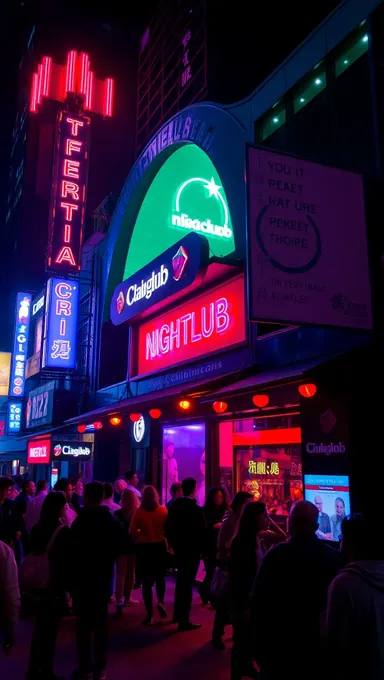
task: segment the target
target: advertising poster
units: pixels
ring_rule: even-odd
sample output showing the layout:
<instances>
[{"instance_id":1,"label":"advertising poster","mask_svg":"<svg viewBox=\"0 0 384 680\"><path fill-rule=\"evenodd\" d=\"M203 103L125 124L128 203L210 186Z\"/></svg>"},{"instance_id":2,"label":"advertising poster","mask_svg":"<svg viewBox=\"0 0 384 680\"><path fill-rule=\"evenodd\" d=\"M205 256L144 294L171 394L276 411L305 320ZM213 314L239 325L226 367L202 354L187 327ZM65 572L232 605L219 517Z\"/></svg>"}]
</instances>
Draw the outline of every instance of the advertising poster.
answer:
<instances>
[{"instance_id":1,"label":"advertising poster","mask_svg":"<svg viewBox=\"0 0 384 680\"><path fill-rule=\"evenodd\" d=\"M10 375L11 353L4 352L0 352L0 396L6 396L8 395Z\"/></svg>"},{"instance_id":2,"label":"advertising poster","mask_svg":"<svg viewBox=\"0 0 384 680\"><path fill-rule=\"evenodd\" d=\"M28 464L50 464L50 455L51 439L40 439L42 440L28 441L27 460Z\"/></svg>"},{"instance_id":3,"label":"advertising poster","mask_svg":"<svg viewBox=\"0 0 384 680\"><path fill-rule=\"evenodd\" d=\"M350 515L350 500L349 477L338 475L333 476L315 475L304 475L304 487L305 499L315 504L319 511L319 528L317 533L320 539L328 540L339 541L341 537L341 529L343 520Z\"/></svg>"},{"instance_id":4,"label":"advertising poster","mask_svg":"<svg viewBox=\"0 0 384 680\"><path fill-rule=\"evenodd\" d=\"M302 431L302 457L305 462L305 471L315 473L324 473L325 469L329 473L347 472L349 461L349 414L348 403L345 398L327 390L319 390L313 398L301 398L300 404Z\"/></svg>"},{"instance_id":5,"label":"advertising poster","mask_svg":"<svg viewBox=\"0 0 384 680\"><path fill-rule=\"evenodd\" d=\"M52 423L55 386L55 381L51 381L32 391L31 391L28 397L25 413L25 424L27 429L38 427Z\"/></svg>"},{"instance_id":6,"label":"advertising poster","mask_svg":"<svg viewBox=\"0 0 384 680\"><path fill-rule=\"evenodd\" d=\"M248 219L250 258L250 318L254 320L294 324L309 324L371 330L372 324L370 284L366 231L363 183L360 175L258 148L248 146Z\"/></svg>"}]
</instances>

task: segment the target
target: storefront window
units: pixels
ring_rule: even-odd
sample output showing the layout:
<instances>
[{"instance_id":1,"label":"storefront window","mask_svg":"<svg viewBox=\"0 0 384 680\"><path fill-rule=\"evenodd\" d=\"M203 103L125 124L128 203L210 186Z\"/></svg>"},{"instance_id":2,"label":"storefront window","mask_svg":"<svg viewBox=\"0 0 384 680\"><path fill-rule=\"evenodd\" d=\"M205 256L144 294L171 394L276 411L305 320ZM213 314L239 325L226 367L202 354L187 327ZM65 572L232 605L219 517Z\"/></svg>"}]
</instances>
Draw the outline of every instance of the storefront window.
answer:
<instances>
[{"instance_id":1,"label":"storefront window","mask_svg":"<svg viewBox=\"0 0 384 680\"><path fill-rule=\"evenodd\" d=\"M200 505L204 505L205 499L205 424L191 424L179 426L169 426L163 428L163 454L162 477L162 501L167 502L171 499L170 490L171 485L175 482L181 481L187 477L193 477L197 482L197 500Z\"/></svg>"}]
</instances>

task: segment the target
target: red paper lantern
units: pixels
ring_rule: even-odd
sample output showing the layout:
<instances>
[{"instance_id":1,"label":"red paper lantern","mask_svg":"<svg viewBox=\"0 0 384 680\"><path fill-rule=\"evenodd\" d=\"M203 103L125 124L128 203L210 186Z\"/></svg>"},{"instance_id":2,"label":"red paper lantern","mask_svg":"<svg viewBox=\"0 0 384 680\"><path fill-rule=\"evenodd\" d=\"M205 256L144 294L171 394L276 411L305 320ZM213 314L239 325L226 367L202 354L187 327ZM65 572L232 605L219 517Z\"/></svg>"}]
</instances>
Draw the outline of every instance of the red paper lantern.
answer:
<instances>
[{"instance_id":1,"label":"red paper lantern","mask_svg":"<svg viewBox=\"0 0 384 680\"><path fill-rule=\"evenodd\" d=\"M186 411L190 410L192 406L192 402L190 400L186 399L183 399L178 402L178 404L179 408L184 411Z\"/></svg>"},{"instance_id":2,"label":"red paper lantern","mask_svg":"<svg viewBox=\"0 0 384 680\"><path fill-rule=\"evenodd\" d=\"M133 413L129 415L131 422L138 422L140 420L141 416L142 415L137 413Z\"/></svg>"},{"instance_id":3,"label":"red paper lantern","mask_svg":"<svg viewBox=\"0 0 384 680\"><path fill-rule=\"evenodd\" d=\"M217 414L221 414L225 412L227 410L228 406L228 405L226 402L222 401L215 401L213 404L213 409Z\"/></svg>"},{"instance_id":4,"label":"red paper lantern","mask_svg":"<svg viewBox=\"0 0 384 680\"><path fill-rule=\"evenodd\" d=\"M317 392L317 388L315 384L311 383L307 383L299 386L298 388L300 395L306 398L310 398L314 396Z\"/></svg>"},{"instance_id":5,"label":"red paper lantern","mask_svg":"<svg viewBox=\"0 0 384 680\"><path fill-rule=\"evenodd\" d=\"M77 431L82 434L86 432L86 425L84 424L82 424L77 426Z\"/></svg>"},{"instance_id":6,"label":"red paper lantern","mask_svg":"<svg viewBox=\"0 0 384 680\"><path fill-rule=\"evenodd\" d=\"M109 420L109 421L111 425L116 426L120 425L122 421L121 417L117 416L112 416Z\"/></svg>"},{"instance_id":7,"label":"red paper lantern","mask_svg":"<svg viewBox=\"0 0 384 680\"><path fill-rule=\"evenodd\" d=\"M266 394L257 394L252 397L253 404L259 408L262 408L266 407L269 403L270 400L268 395Z\"/></svg>"},{"instance_id":8,"label":"red paper lantern","mask_svg":"<svg viewBox=\"0 0 384 680\"><path fill-rule=\"evenodd\" d=\"M154 419L158 419L161 417L162 413L163 412L159 409L155 408L154 409L150 409L149 412L150 417Z\"/></svg>"},{"instance_id":9,"label":"red paper lantern","mask_svg":"<svg viewBox=\"0 0 384 680\"><path fill-rule=\"evenodd\" d=\"M103 425L102 422L98 421L93 423L93 426L95 430L99 430L102 429Z\"/></svg>"}]
</instances>

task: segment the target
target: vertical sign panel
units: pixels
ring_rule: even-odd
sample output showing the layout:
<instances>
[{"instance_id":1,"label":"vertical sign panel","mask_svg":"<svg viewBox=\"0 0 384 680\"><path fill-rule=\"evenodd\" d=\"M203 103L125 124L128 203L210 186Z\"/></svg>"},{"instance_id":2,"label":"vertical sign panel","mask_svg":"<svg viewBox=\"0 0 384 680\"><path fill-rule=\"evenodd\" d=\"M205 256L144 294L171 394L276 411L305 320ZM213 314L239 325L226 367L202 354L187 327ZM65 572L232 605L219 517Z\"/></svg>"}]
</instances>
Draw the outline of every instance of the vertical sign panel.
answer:
<instances>
[{"instance_id":1,"label":"vertical sign panel","mask_svg":"<svg viewBox=\"0 0 384 680\"><path fill-rule=\"evenodd\" d=\"M28 351L28 339L31 310L31 302L32 296L28 293L17 293L15 328L13 350L11 373L9 391L9 395L13 397L21 397L24 395L25 381L25 370Z\"/></svg>"},{"instance_id":2,"label":"vertical sign panel","mask_svg":"<svg viewBox=\"0 0 384 680\"><path fill-rule=\"evenodd\" d=\"M21 420L22 406L21 401L8 401L7 418L7 430L8 434L16 434L20 432L21 426Z\"/></svg>"},{"instance_id":3,"label":"vertical sign panel","mask_svg":"<svg viewBox=\"0 0 384 680\"><path fill-rule=\"evenodd\" d=\"M66 280L52 277L48 282L47 289L47 298L44 328L43 354L42 363L42 368L74 369L76 365L76 354L77 322L79 290L78 281Z\"/></svg>"},{"instance_id":4,"label":"vertical sign panel","mask_svg":"<svg viewBox=\"0 0 384 680\"><path fill-rule=\"evenodd\" d=\"M83 116L62 112L59 118L57 136L57 142L51 203L51 218L49 244L48 266L52 269L64 272L80 270L81 264L81 250L85 213L87 181L89 158L90 119Z\"/></svg>"}]
</instances>

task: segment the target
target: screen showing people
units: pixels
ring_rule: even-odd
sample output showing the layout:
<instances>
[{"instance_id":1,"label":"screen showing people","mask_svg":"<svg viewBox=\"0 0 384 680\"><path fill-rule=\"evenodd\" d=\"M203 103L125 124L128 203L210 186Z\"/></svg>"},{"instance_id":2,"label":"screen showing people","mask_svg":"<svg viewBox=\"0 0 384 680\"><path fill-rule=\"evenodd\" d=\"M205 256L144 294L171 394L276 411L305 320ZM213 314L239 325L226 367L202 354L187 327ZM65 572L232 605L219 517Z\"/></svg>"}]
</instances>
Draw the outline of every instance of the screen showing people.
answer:
<instances>
[{"instance_id":1,"label":"screen showing people","mask_svg":"<svg viewBox=\"0 0 384 680\"><path fill-rule=\"evenodd\" d=\"M350 513L350 501L349 480L349 476L336 476L304 475L304 483L305 499L315 504L319 512L319 527L317 533L318 537L325 540L340 541L342 530L342 522Z\"/></svg>"},{"instance_id":2,"label":"screen showing people","mask_svg":"<svg viewBox=\"0 0 384 680\"><path fill-rule=\"evenodd\" d=\"M164 502L168 502L171 498L170 490L173 483L180 482L187 477L193 477L197 482L197 502L203 507L205 500L205 424L193 424L171 427L171 426L163 428L163 458L162 497Z\"/></svg>"}]
</instances>

